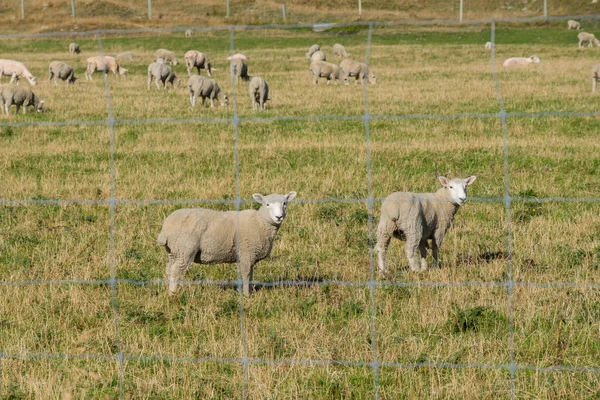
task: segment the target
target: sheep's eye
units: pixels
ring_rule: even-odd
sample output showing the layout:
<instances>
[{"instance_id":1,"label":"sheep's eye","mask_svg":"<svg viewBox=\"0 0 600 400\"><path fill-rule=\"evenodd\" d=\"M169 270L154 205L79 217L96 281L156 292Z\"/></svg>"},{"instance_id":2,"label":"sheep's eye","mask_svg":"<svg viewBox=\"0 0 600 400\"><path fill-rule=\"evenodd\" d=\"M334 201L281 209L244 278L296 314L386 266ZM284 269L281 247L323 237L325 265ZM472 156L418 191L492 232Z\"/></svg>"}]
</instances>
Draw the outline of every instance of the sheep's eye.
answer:
<instances>
[{"instance_id":1,"label":"sheep's eye","mask_svg":"<svg viewBox=\"0 0 600 400\"><path fill-rule=\"evenodd\" d=\"M265 205L268 207L270 207L270 204L268 203Z\"/></svg>"},{"instance_id":2,"label":"sheep's eye","mask_svg":"<svg viewBox=\"0 0 600 400\"><path fill-rule=\"evenodd\" d=\"M453 186L449 186L450 189L453 189Z\"/></svg>"}]
</instances>

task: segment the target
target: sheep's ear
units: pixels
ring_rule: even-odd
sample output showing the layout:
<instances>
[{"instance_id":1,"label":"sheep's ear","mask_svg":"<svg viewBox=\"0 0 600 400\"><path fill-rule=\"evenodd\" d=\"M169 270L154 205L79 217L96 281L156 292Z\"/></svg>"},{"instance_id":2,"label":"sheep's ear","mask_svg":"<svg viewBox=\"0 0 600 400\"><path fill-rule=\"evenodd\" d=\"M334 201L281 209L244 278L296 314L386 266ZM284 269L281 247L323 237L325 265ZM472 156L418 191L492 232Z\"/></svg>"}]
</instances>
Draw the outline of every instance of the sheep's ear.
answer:
<instances>
[{"instance_id":1,"label":"sheep's ear","mask_svg":"<svg viewBox=\"0 0 600 400\"><path fill-rule=\"evenodd\" d=\"M293 191L289 192L286 196L286 200L289 201L293 200L296 196L297 193Z\"/></svg>"},{"instance_id":2,"label":"sheep's ear","mask_svg":"<svg viewBox=\"0 0 600 400\"><path fill-rule=\"evenodd\" d=\"M471 185L476 179L476 176L471 176L465 179L465 181L467 186Z\"/></svg>"},{"instance_id":3,"label":"sheep's ear","mask_svg":"<svg viewBox=\"0 0 600 400\"><path fill-rule=\"evenodd\" d=\"M263 196L261 194L257 193L256 193L252 195L253 199L258 203L263 204Z\"/></svg>"},{"instance_id":4,"label":"sheep's ear","mask_svg":"<svg viewBox=\"0 0 600 400\"><path fill-rule=\"evenodd\" d=\"M449 181L446 177L440 176L439 175L438 179L442 185L442 186L447 187L449 183Z\"/></svg>"}]
</instances>

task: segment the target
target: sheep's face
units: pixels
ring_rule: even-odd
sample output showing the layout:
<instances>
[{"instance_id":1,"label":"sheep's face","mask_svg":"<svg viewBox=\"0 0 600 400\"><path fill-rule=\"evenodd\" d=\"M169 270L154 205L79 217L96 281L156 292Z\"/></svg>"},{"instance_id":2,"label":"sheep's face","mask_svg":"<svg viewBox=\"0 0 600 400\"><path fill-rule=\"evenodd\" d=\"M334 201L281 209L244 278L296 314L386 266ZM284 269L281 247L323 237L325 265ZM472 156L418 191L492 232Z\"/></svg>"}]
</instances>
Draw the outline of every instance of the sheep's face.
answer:
<instances>
[{"instance_id":1,"label":"sheep's face","mask_svg":"<svg viewBox=\"0 0 600 400\"><path fill-rule=\"evenodd\" d=\"M452 202L452 203L460 206L464 204L467 199L467 186L471 185L475 180L477 176L471 176L465 179L457 178L450 180L440 175L439 179L440 183L445 187Z\"/></svg>"},{"instance_id":2,"label":"sheep's face","mask_svg":"<svg viewBox=\"0 0 600 400\"><path fill-rule=\"evenodd\" d=\"M296 197L296 192L290 192L286 195L276 194L272 194L265 196L257 193L253 194L254 200L262 205L260 210L264 217L266 217L271 224L279 226L283 221L286 215L287 203Z\"/></svg>"},{"instance_id":3,"label":"sheep's face","mask_svg":"<svg viewBox=\"0 0 600 400\"><path fill-rule=\"evenodd\" d=\"M540 61L539 57L538 57L534 55L534 56L529 57L530 62L532 63L539 64L540 62Z\"/></svg>"},{"instance_id":4,"label":"sheep's face","mask_svg":"<svg viewBox=\"0 0 600 400\"><path fill-rule=\"evenodd\" d=\"M372 84L376 84L377 81L376 78L375 74L371 71L369 71L368 76L368 81Z\"/></svg>"}]
</instances>

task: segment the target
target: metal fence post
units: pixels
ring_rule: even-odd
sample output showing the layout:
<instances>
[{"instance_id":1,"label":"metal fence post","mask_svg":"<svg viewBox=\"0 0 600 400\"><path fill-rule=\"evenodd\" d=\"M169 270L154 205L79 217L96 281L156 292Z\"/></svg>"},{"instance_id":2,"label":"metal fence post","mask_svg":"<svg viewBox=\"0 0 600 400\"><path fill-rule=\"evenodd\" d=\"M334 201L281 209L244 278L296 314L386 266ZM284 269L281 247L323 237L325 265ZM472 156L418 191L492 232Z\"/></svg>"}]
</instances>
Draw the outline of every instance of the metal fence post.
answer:
<instances>
[{"instance_id":1,"label":"metal fence post","mask_svg":"<svg viewBox=\"0 0 600 400\"><path fill-rule=\"evenodd\" d=\"M459 21L462 22L463 20L463 6L464 0L460 0L459 13Z\"/></svg>"},{"instance_id":2,"label":"metal fence post","mask_svg":"<svg viewBox=\"0 0 600 400\"><path fill-rule=\"evenodd\" d=\"M21 0L21 19L24 19L25 18L24 7L24 0Z\"/></svg>"},{"instance_id":3,"label":"metal fence post","mask_svg":"<svg viewBox=\"0 0 600 400\"><path fill-rule=\"evenodd\" d=\"M282 6L282 13L283 21L286 22L286 6L285 2Z\"/></svg>"},{"instance_id":4,"label":"metal fence post","mask_svg":"<svg viewBox=\"0 0 600 400\"><path fill-rule=\"evenodd\" d=\"M544 18L547 18L548 15L547 10L547 0L544 0Z\"/></svg>"},{"instance_id":5,"label":"metal fence post","mask_svg":"<svg viewBox=\"0 0 600 400\"><path fill-rule=\"evenodd\" d=\"M358 13L360 17L362 13L362 4L361 0L358 0Z\"/></svg>"},{"instance_id":6,"label":"metal fence post","mask_svg":"<svg viewBox=\"0 0 600 400\"><path fill-rule=\"evenodd\" d=\"M75 18L75 5L74 0L71 0L71 7L73 21Z\"/></svg>"},{"instance_id":7,"label":"metal fence post","mask_svg":"<svg viewBox=\"0 0 600 400\"><path fill-rule=\"evenodd\" d=\"M230 16L230 9L229 0L226 0L226 17L229 18Z\"/></svg>"},{"instance_id":8,"label":"metal fence post","mask_svg":"<svg viewBox=\"0 0 600 400\"><path fill-rule=\"evenodd\" d=\"M148 0L148 19L152 19L152 0Z\"/></svg>"}]
</instances>

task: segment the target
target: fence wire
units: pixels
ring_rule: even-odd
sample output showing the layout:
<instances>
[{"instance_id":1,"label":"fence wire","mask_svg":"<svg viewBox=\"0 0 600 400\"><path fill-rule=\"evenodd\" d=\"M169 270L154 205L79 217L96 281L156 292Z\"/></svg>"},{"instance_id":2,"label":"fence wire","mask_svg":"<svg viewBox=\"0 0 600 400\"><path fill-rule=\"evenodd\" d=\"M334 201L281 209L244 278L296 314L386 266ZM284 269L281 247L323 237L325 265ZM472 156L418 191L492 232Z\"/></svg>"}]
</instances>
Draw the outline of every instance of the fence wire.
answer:
<instances>
[{"instance_id":1,"label":"fence wire","mask_svg":"<svg viewBox=\"0 0 600 400\"><path fill-rule=\"evenodd\" d=\"M569 19L594 20L600 19L600 14L572 16L520 18L504 18L484 20L456 20L369 22L344 23L337 26L368 26L368 32L365 62L368 69L373 30L375 26L462 24L491 24L491 73L496 89L499 113L487 113L378 115L370 113L367 81L363 80L363 93L364 111L362 115L352 116L325 115L304 117L290 116L260 117L242 117L238 116L236 84L231 63L233 118L159 118L139 120L115 119L112 108L110 89L106 74L104 78L107 107L107 119L98 121L12 122L1 121L0 126L16 127L35 126L107 125L110 135L110 200L72 199L0 199L0 205L6 206L87 204L92 205L107 205L110 209L109 247L110 269L108 279L84 280L48 280L0 281L0 286L65 285L105 285L110 288L117 352L111 355L88 353L81 354L59 353L7 353L0 349L0 382L4 371L3 360L55 359L116 360L119 368L119 398L124 398L124 377L123 364L125 360L138 361L203 363L212 362L238 364L243 367L243 385L242 398L247 398L249 381L248 371L251 364L278 366L286 365L368 367L373 369L373 397L378 399L380 390L379 373L381 368L413 369L418 368L472 369L509 370L511 379L511 397L516 398L516 372L522 370L545 372L559 371L600 373L600 367L590 366L556 365L548 367L515 363L513 292L516 287L600 289L600 283L572 282L538 282L514 281L512 267L511 204L515 202L562 202L599 203L600 198L549 197L545 198L512 197L510 191L509 145L507 119L514 117L536 118L557 117L598 117L600 112L509 112L505 110L495 63L495 35L497 22L510 22L565 21ZM286 359L274 360L248 357L248 351L244 320L244 301L240 269L236 281L188 280L180 282L184 286L204 285L236 288L239 294L240 358L206 357L179 357L156 355L148 356L124 353L119 334L119 308L117 293L118 285L166 285L169 281L162 279L142 280L118 279L115 266L115 208L121 204L144 205L154 204L189 205L205 203L234 205L239 212L242 205L251 202L240 197L239 129L241 123L269 123L279 121L318 121L322 120L363 121L365 130L365 145L368 198L329 198L296 200L300 204L343 203L366 204L368 209L369 279L365 281L324 280L320 281L301 280L251 281L252 285L258 287L324 287L333 285L369 289L369 321L372 362L335 359L326 360L312 359ZM373 197L370 132L370 120L448 120L461 118L499 119L502 127L504 162L504 197L469 198L473 202L504 203L506 216L507 275L505 281L461 281L457 282L409 281L378 281L375 277L373 249L373 205L381 203L384 199ZM375 289L384 287L479 287L506 288L507 297L510 363L506 364L426 362L404 363L380 361L376 342L375 301ZM163 123L201 123L231 123L234 137L234 158L236 198L231 200L205 199L186 199L182 200L150 199L142 200L122 199L116 198L115 137L115 126ZM128 34L182 32L188 28L128 30L102 30L75 33L69 32L0 35L0 39L97 35L99 50L102 55L102 34ZM204 32L228 29L230 36L230 55L235 53L235 31L261 29L290 29L312 27L312 23L287 25L269 24L257 26L233 26L193 29ZM237 239L239 241L239 218Z\"/></svg>"}]
</instances>

